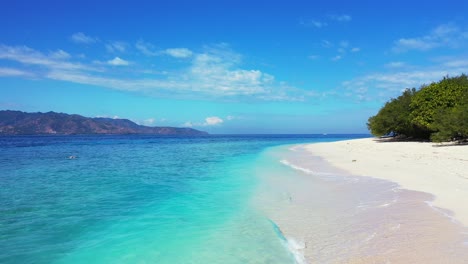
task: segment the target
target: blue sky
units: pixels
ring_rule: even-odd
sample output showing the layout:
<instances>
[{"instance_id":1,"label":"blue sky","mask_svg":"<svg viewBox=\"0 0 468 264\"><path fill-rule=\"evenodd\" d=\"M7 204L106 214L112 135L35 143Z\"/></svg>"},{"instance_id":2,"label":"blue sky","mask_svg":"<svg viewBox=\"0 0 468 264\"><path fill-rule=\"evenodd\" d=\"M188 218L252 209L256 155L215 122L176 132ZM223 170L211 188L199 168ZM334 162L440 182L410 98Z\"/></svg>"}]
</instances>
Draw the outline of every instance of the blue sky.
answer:
<instances>
[{"instance_id":1,"label":"blue sky","mask_svg":"<svg viewBox=\"0 0 468 264\"><path fill-rule=\"evenodd\" d=\"M141 124L153 126L188 126L214 133L367 133L365 122L391 97L396 97L404 89L436 81L447 75L453 76L468 72L468 3L464 1L431 1L422 3L409 1L245 1L114 1L27 1L17 0L2 4L0 14L0 108L36 112L53 111L79 114L92 117L99 116L127 118Z\"/></svg>"}]
</instances>

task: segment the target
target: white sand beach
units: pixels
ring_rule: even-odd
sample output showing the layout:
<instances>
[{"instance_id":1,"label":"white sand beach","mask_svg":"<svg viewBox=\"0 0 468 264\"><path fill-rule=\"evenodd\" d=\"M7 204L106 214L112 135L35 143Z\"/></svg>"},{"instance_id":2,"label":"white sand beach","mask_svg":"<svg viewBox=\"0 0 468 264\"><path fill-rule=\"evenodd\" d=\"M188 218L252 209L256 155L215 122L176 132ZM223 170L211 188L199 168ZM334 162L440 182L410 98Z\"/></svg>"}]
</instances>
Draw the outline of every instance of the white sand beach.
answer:
<instances>
[{"instance_id":1,"label":"white sand beach","mask_svg":"<svg viewBox=\"0 0 468 264\"><path fill-rule=\"evenodd\" d=\"M405 142L393 142L372 138L342 141L336 142L312 144L306 146L307 150L316 156L320 156L334 166L355 175L368 176L383 179L397 183L404 189L419 191L433 194L435 198L433 205L453 212L453 218L464 226L468 226L468 145L460 146L443 146L435 143Z\"/></svg>"},{"instance_id":2,"label":"white sand beach","mask_svg":"<svg viewBox=\"0 0 468 264\"><path fill-rule=\"evenodd\" d=\"M257 203L261 211L276 224L288 241L288 246L297 258L298 263L465 263L468 259L468 206L468 176L466 172L468 152L468 146L433 147L433 143L399 142L378 142L373 139L360 139L328 143L317 143L274 148L264 153L262 162L271 166L259 166L257 173L261 180Z\"/></svg>"}]
</instances>

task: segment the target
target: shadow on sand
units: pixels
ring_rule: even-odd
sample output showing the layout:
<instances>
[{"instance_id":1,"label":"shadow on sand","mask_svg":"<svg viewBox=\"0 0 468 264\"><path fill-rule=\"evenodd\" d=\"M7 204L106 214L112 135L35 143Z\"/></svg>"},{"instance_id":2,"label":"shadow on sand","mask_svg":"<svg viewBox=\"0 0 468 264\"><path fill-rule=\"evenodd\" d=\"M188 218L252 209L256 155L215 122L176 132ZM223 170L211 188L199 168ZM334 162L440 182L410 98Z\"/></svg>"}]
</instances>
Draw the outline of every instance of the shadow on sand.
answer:
<instances>
[{"instance_id":1,"label":"shadow on sand","mask_svg":"<svg viewBox=\"0 0 468 264\"><path fill-rule=\"evenodd\" d=\"M444 142L436 143L426 140L419 140L411 138L404 137L400 137L396 136L398 137L379 137L374 139L375 142L381 143L402 142L410 142L429 143L433 143L432 147L449 147L460 146L464 146L468 145L468 141L464 140L465 141L458 141Z\"/></svg>"}]
</instances>

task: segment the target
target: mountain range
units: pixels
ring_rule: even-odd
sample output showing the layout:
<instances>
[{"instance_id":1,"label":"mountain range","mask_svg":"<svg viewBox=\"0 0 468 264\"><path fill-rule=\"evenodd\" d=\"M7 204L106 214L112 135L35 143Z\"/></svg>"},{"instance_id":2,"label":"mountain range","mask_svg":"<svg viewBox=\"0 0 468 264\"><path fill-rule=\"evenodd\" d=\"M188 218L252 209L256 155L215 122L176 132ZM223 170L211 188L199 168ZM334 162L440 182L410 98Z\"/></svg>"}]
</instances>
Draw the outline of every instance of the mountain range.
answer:
<instances>
[{"instance_id":1,"label":"mountain range","mask_svg":"<svg viewBox=\"0 0 468 264\"><path fill-rule=\"evenodd\" d=\"M20 111L4 110L0 112L0 135L69 135L78 134L82 135L89 134L141 134L164 135L206 135L209 133L190 128L168 127L152 127L139 125L127 119L118 119L98 117L94 118L85 117L80 115L51 112L41 113L42 112L30 113Z\"/></svg>"}]
</instances>

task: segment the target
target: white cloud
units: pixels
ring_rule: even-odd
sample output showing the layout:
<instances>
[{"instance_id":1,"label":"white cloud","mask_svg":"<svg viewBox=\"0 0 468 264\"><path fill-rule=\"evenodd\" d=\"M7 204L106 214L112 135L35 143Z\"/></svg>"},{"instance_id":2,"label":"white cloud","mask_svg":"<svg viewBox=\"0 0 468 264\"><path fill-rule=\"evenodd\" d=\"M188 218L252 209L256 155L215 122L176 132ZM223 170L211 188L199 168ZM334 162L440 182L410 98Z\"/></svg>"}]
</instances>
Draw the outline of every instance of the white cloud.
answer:
<instances>
[{"instance_id":1,"label":"white cloud","mask_svg":"<svg viewBox=\"0 0 468 264\"><path fill-rule=\"evenodd\" d=\"M330 41L324 40L322 40L321 43L322 47L327 48L333 47L333 45Z\"/></svg>"},{"instance_id":2,"label":"white cloud","mask_svg":"<svg viewBox=\"0 0 468 264\"><path fill-rule=\"evenodd\" d=\"M351 48L350 45L349 41L345 40L338 42L340 43L335 44L331 43L332 42L326 40L322 40L321 43L323 48L330 48L335 46L337 47L336 51L338 54L330 59L333 61L337 61L343 59L346 55L346 54L350 52L353 53L360 51L360 49L356 47Z\"/></svg>"},{"instance_id":3,"label":"white cloud","mask_svg":"<svg viewBox=\"0 0 468 264\"><path fill-rule=\"evenodd\" d=\"M344 14L342 15L332 15L328 16L331 17L329 18L335 21L342 22L348 22L352 20L352 17L350 15Z\"/></svg>"},{"instance_id":4,"label":"white cloud","mask_svg":"<svg viewBox=\"0 0 468 264\"><path fill-rule=\"evenodd\" d=\"M186 122L180 126L184 127L193 127L193 126L192 122Z\"/></svg>"},{"instance_id":5,"label":"white cloud","mask_svg":"<svg viewBox=\"0 0 468 264\"><path fill-rule=\"evenodd\" d=\"M356 47L350 48L350 44L349 41L342 41L339 43L339 47L337 51L342 54L344 54L348 52L355 53L360 51L360 48Z\"/></svg>"},{"instance_id":6,"label":"white cloud","mask_svg":"<svg viewBox=\"0 0 468 264\"><path fill-rule=\"evenodd\" d=\"M191 81L195 83L198 90L209 91L213 94L228 96L243 95L267 95L274 92L272 89L275 85L273 76L262 72L258 70L248 70L236 68L241 59L238 55L228 50L219 50L215 49L195 56L188 76Z\"/></svg>"},{"instance_id":7,"label":"white cloud","mask_svg":"<svg viewBox=\"0 0 468 264\"><path fill-rule=\"evenodd\" d=\"M71 58L71 55L68 53L60 49L61 50L58 50L54 52L50 53L50 57L54 59L64 60L67 59Z\"/></svg>"},{"instance_id":8,"label":"white cloud","mask_svg":"<svg viewBox=\"0 0 468 264\"><path fill-rule=\"evenodd\" d=\"M29 66L40 66L45 67L49 69L72 70L84 70L97 71L97 69L79 63L75 63L69 62L65 60L63 54L57 58L57 54L51 54L48 56L42 53L25 46L12 46L0 45L0 59L15 61Z\"/></svg>"},{"instance_id":9,"label":"white cloud","mask_svg":"<svg viewBox=\"0 0 468 264\"><path fill-rule=\"evenodd\" d=\"M319 28L321 28L327 26L327 23L319 21L313 20L309 20L311 21L304 22L304 26Z\"/></svg>"},{"instance_id":10,"label":"white cloud","mask_svg":"<svg viewBox=\"0 0 468 264\"><path fill-rule=\"evenodd\" d=\"M160 54L158 53L160 52L156 51L156 47L152 44L147 42L142 41L144 40L139 40L135 45L136 49L140 51L142 53L147 56L156 56Z\"/></svg>"},{"instance_id":11,"label":"white cloud","mask_svg":"<svg viewBox=\"0 0 468 264\"><path fill-rule=\"evenodd\" d=\"M193 54L194 53L190 50L186 48L170 48L172 49L167 49L163 52L166 54L173 57L178 58L188 58L192 56Z\"/></svg>"},{"instance_id":12,"label":"white cloud","mask_svg":"<svg viewBox=\"0 0 468 264\"><path fill-rule=\"evenodd\" d=\"M142 53L147 56L153 56L168 55L177 58L188 58L192 56L193 52L190 50L186 48L170 48L163 50L158 50L153 44L139 40L135 45L136 49L140 51Z\"/></svg>"},{"instance_id":13,"label":"white cloud","mask_svg":"<svg viewBox=\"0 0 468 264\"><path fill-rule=\"evenodd\" d=\"M216 116L211 116L213 117L209 117L205 118L205 121L204 125L207 126L214 126L222 124L224 122L223 119L220 118Z\"/></svg>"},{"instance_id":14,"label":"white cloud","mask_svg":"<svg viewBox=\"0 0 468 264\"><path fill-rule=\"evenodd\" d=\"M440 45L439 43L431 41L426 41L422 39L419 39L415 38L413 39L399 39L396 44L394 51L401 52L407 51L413 49L426 51L424 50L429 50L436 47Z\"/></svg>"},{"instance_id":15,"label":"white cloud","mask_svg":"<svg viewBox=\"0 0 468 264\"><path fill-rule=\"evenodd\" d=\"M468 59L454 59L456 60L451 60L443 63L444 66L447 67L467 67L468 69Z\"/></svg>"},{"instance_id":16,"label":"white cloud","mask_svg":"<svg viewBox=\"0 0 468 264\"><path fill-rule=\"evenodd\" d=\"M333 61L337 61L342 59L342 56L341 55L337 55L334 57L330 59Z\"/></svg>"},{"instance_id":17,"label":"white cloud","mask_svg":"<svg viewBox=\"0 0 468 264\"><path fill-rule=\"evenodd\" d=\"M150 126L154 125L156 123L156 119L154 118L147 118L149 119L145 119L143 122L143 125Z\"/></svg>"},{"instance_id":18,"label":"white cloud","mask_svg":"<svg viewBox=\"0 0 468 264\"><path fill-rule=\"evenodd\" d=\"M184 127L210 126L216 126L220 125L225 121L219 117L215 116L210 116L212 117L206 117L204 121L204 122L195 123L193 122L188 121L181 125Z\"/></svg>"},{"instance_id":19,"label":"white cloud","mask_svg":"<svg viewBox=\"0 0 468 264\"><path fill-rule=\"evenodd\" d=\"M327 23L325 22L313 19L300 19L299 22L300 25L306 27L310 27L321 28L327 26Z\"/></svg>"},{"instance_id":20,"label":"white cloud","mask_svg":"<svg viewBox=\"0 0 468 264\"><path fill-rule=\"evenodd\" d=\"M3 77L15 77L26 76L30 76L31 74L27 72L16 69L10 68L4 68L0 67L0 76Z\"/></svg>"},{"instance_id":21,"label":"white cloud","mask_svg":"<svg viewBox=\"0 0 468 264\"><path fill-rule=\"evenodd\" d=\"M230 100L237 100L244 98L273 101L302 101L306 98L315 95L306 91L289 86L285 83L276 81L274 76L256 69L242 69L242 56L234 52L225 44L204 47L204 52L191 54L188 67L175 71L164 71L166 74L145 74L145 77L122 78L118 68L109 68L109 66L127 66L131 63L119 57L105 62L94 61L84 64L71 61L72 58L65 59L66 56L58 56L64 59L57 59L57 54L44 55L40 52L27 47L15 47L0 45L0 60L11 60L22 64L18 71L3 70L3 75L21 74L17 71L31 72L32 76L49 79L97 86L126 91L138 92L151 96L181 98L202 98L206 99L223 98Z\"/></svg>"},{"instance_id":22,"label":"white cloud","mask_svg":"<svg viewBox=\"0 0 468 264\"><path fill-rule=\"evenodd\" d=\"M343 87L350 92L347 95L364 98L370 100L380 99L387 100L391 97L398 96L404 88L418 88L424 84L429 84L433 82L438 81L445 76L455 76L468 72L468 59L450 59L439 64L428 67L412 67L413 71L406 68L400 69L407 65L402 62L394 62L384 65L390 69L386 72L375 73L362 76L342 83Z\"/></svg>"},{"instance_id":23,"label":"white cloud","mask_svg":"<svg viewBox=\"0 0 468 264\"><path fill-rule=\"evenodd\" d=\"M311 60L315 60L320 58L320 56L318 55L311 55L307 57Z\"/></svg>"},{"instance_id":24,"label":"white cloud","mask_svg":"<svg viewBox=\"0 0 468 264\"><path fill-rule=\"evenodd\" d=\"M329 22L331 23L336 22L348 22L352 20L351 16L347 15L329 15L324 19L322 19L326 21L324 21L313 19L306 20L302 19L299 22L299 24L305 27L323 28L329 25L328 21Z\"/></svg>"},{"instance_id":25,"label":"white cloud","mask_svg":"<svg viewBox=\"0 0 468 264\"><path fill-rule=\"evenodd\" d=\"M341 41L340 44L341 47L346 48L349 46L349 42L347 41Z\"/></svg>"},{"instance_id":26,"label":"white cloud","mask_svg":"<svg viewBox=\"0 0 468 264\"><path fill-rule=\"evenodd\" d=\"M117 52L124 52L126 51L127 45L125 42L115 41L106 44L106 49L107 51L112 53Z\"/></svg>"},{"instance_id":27,"label":"white cloud","mask_svg":"<svg viewBox=\"0 0 468 264\"><path fill-rule=\"evenodd\" d=\"M385 67L390 68L401 68L407 65L406 64L405 62L398 61L394 61L396 62L391 62L384 65Z\"/></svg>"},{"instance_id":28,"label":"white cloud","mask_svg":"<svg viewBox=\"0 0 468 264\"><path fill-rule=\"evenodd\" d=\"M113 78L100 76L96 76L80 72L67 71L59 70L52 70L45 76L50 79L65 81L76 83L92 85L127 91L138 91L143 90L144 87L152 87L154 84L157 88L160 84L154 83L150 81L138 80L133 81L123 80L117 78Z\"/></svg>"},{"instance_id":29,"label":"white cloud","mask_svg":"<svg viewBox=\"0 0 468 264\"><path fill-rule=\"evenodd\" d=\"M116 57L113 59L106 62L110 65L117 66L128 66L130 63L129 62L118 57Z\"/></svg>"},{"instance_id":30,"label":"white cloud","mask_svg":"<svg viewBox=\"0 0 468 264\"><path fill-rule=\"evenodd\" d=\"M395 42L392 50L397 53L404 52L412 50L427 51L433 49L443 47L454 48L463 47L467 43L468 37L468 31L463 31L458 27L454 25L450 24L445 24L439 26L435 28L428 34L423 36L411 38L402 38L396 41Z\"/></svg>"},{"instance_id":31,"label":"white cloud","mask_svg":"<svg viewBox=\"0 0 468 264\"><path fill-rule=\"evenodd\" d=\"M311 21L311 23L310 21L311 25L317 28L321 28L327 26L327 23L318 21Z\"/></svg>"},{"instance_id":32,"label":"white cloud","mask_svg":"<svg viewBox=\"0 0 468 264\"><path fill-rule=\"evenodd\" d=\"M85 33L79 32L78 33L74 33L71 37L71 40L76 43L81 44L92 44L97 42L98 40L99 39L83 34Z\"/></svg>"}]
</instances>

